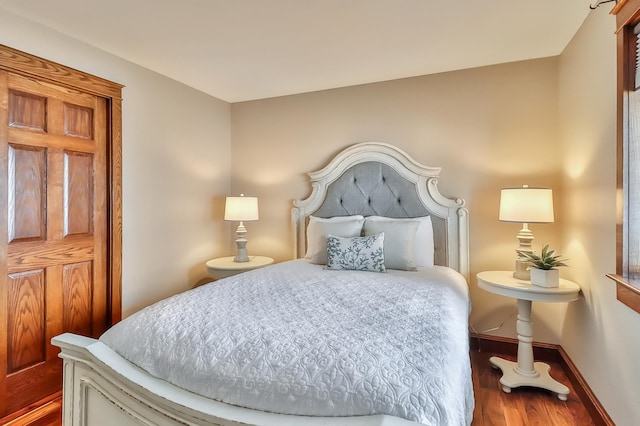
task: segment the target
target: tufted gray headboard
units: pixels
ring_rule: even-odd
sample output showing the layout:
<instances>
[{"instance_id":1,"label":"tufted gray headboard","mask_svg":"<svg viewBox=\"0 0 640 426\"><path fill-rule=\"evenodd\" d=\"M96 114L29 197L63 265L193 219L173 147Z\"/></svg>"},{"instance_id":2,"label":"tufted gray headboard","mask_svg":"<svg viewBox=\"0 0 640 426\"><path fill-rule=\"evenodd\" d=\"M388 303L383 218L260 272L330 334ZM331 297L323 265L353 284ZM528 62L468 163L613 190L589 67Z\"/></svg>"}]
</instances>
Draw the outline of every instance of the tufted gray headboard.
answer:
<instances>
[{"instance_id":1,"label":"tufted gray headboard","mask_svg":"<svg viewBox=\"0 0 640 426\"><path fill-rule=\"evenodd\" d=\"M314 214L315 216L326 217L360 214L364 216L375 215L398 218L414 217L427 215L428 211L419 198L414 184L405 179L389 165L378 162L369 161L355 165L348 169L336 180L329 185L325 200L321 206Z\"/></svg>"},{"instance_id":2,"label":"tufted gray headboard","mask_svg":"<svg viewBox=\"0 0 640 426\"><path fill-rule=\"evenodd\" d=\"M367 142L351 146L340 153L323 169L309 173L313 192L307 199L295 201L291 216L294 235L294 258L303 257L306 247L306 226L308 216L328 217L358 214L365 216L376 215L397 218L407 218L430 215L434 227L435 264L447 266L457 270L466 277L468 273L468 216L463 200L446 198L436 189L440 168L422 166L398 148L383 143Z\"/></svg>"}]
</instances>

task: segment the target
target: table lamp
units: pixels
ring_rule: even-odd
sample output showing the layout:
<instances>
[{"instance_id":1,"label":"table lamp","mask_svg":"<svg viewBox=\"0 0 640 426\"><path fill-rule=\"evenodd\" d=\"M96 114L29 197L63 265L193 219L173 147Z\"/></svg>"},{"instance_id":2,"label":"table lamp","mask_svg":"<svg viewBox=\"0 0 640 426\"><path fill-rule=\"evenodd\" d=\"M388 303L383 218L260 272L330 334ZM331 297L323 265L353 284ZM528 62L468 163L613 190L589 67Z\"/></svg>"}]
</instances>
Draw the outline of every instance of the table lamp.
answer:
<instances>
[{"instance_id":1,"label":"table lamp","mask_svg":"<svg viewBox=\"0 0 640 426\"><path fill-rule=\"evenodd\" d=\"M237 237L236 236L237 253L234 259L235 262L249 262L246 246L247 242L246 235L247 231L243 221L254 221L259 219L258 202L257 197L246 197L242 193L240 197L226 197L224 221L239 221L240 223L236 231Z\"/></svg>"},{"instance_id":2,"label":"table lamp","mask_svg":"<svg viewBox=\"0 0 640 426\"><path fill-rule=\"evenodd\" d=\"M554 222L554 215L552 190L548 188L533 188L526 185L518 188L505 188L501 190L499 218L500 221L522 223L522 229L518 232L517 237L519 241L519 247L515 250L520 251L533 252L532 245L534 238L532 231L528 227L528 223L550 223ZM527 269L528 265L527 261L518 256L516 263L516 269L512 276L518 279L530 280L530 274Z\"/></svg>"}]
</instances>

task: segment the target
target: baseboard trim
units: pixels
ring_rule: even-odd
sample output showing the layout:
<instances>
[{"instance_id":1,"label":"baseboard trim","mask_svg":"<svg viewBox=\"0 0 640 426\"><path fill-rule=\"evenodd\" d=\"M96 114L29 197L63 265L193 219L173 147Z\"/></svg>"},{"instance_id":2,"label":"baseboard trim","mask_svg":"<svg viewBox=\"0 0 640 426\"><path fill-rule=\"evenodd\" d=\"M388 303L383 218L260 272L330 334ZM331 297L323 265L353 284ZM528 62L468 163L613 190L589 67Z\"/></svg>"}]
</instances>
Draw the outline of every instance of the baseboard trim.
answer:
<instances>
[{"instance_id":1,"label":"baseboard trim","mask_svg":"<svg viewBox=\"0 0 640 426\"><path fill-rule=\"evenodd\" d=\"M576 366L562 347L558 345L558 351L562 360L562 365L569 379L582 400L585 401L585 407L592 417L597 425L608 426L615 426L615 424L597 398ZM589 405L586 404L588 400Z\"/></svg>"},{"instance_id":2,"label":"baseboard trim","mask_svg":"<svg viewBox=\"0 0 640 426\"><path fill-rule=\"evenodd\" d=\"M615 424L593 392L584 378L576 366L563 348L559 345L537 342L533 342L534 359L541 361L559 363L563 368L567 376L579 397L584 403L585 408L592 418L595 424L599 426L615 426ZM470 336L470 346L471 350L516 356L517 352L517 347L518 343L517 339L473 333Z\"/></svg>"}]
</instances>

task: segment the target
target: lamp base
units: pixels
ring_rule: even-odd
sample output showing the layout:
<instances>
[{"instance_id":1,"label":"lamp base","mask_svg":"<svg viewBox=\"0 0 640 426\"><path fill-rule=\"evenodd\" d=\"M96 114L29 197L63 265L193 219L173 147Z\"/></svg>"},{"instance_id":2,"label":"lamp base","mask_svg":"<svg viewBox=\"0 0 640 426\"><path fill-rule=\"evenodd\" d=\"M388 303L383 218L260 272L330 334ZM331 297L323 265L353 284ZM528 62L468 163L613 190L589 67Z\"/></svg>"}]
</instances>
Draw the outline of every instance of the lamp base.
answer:
<instances>
[{"instance_id":1,"label":"lamp base","mask_svg":"<svg viewBox=\"0 0 640 426\"><path fill-rule=\"evenodd\" d=\"M243 262L247 262L250 260L248 256L247 247L246 249L247 240L245 239L236 239L237 250L237 254L234 258L234 262L242 263Z\"/></svg>"},{"instance_id":2,"label":"lamp base","mask_svg":"<svg viewBox=\"0 0 640 426\"><path fill-rule=\"evenodd\" d=\"M514 272L513 273L513 277L517 279L526 280L530 280L530 272L528 269L530 265L529 261L518 259L516 259L516 267Z\"/></svg>"},{"instance_id":3,"label":"lamp base","mask_svg":"<svg viewBox=\"0 0 640 426\"><path fill-rule=\"evenodd\" d=\"M247 242L246 235L247 231L242 221L237 229L236 233L237 233L236 243L237 247L237 253L234 258L234 262L242 263L243 262L247 262L250 260L248 254L246 246Z\"/></svg>"},{"instance_id":4,"label":"lamp base","mask_svg":"<svg viewBox=\"0 0 640 426\"><path fill-rule=\"evenodd\" d=\"M234 262L239 263L247 262L250 260L248 256L247 257L246 249L244 253L244 254L241 255L239 252L238 255L234 257Z\"/></svg>"}]
</instances>

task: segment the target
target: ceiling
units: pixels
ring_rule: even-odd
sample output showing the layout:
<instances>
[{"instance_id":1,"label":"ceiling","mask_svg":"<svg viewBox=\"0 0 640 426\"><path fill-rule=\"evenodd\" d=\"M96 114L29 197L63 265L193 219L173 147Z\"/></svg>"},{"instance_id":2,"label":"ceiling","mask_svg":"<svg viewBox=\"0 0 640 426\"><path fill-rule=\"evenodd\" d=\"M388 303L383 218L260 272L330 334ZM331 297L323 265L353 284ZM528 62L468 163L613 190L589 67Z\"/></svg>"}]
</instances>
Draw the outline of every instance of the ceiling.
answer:
<instances>
[{"instance_id":1,"label":"ceiling","mask_svg":"<svg viewBox=\"0 0 640 426\"><path fill-rule=\"evenodd\" d=\"M571 39L590 11L588 0L251 0L0 0L0 7L229 102L235 102L308 92L515 61L559 55Z\"/></svg>"}]
</instances>

